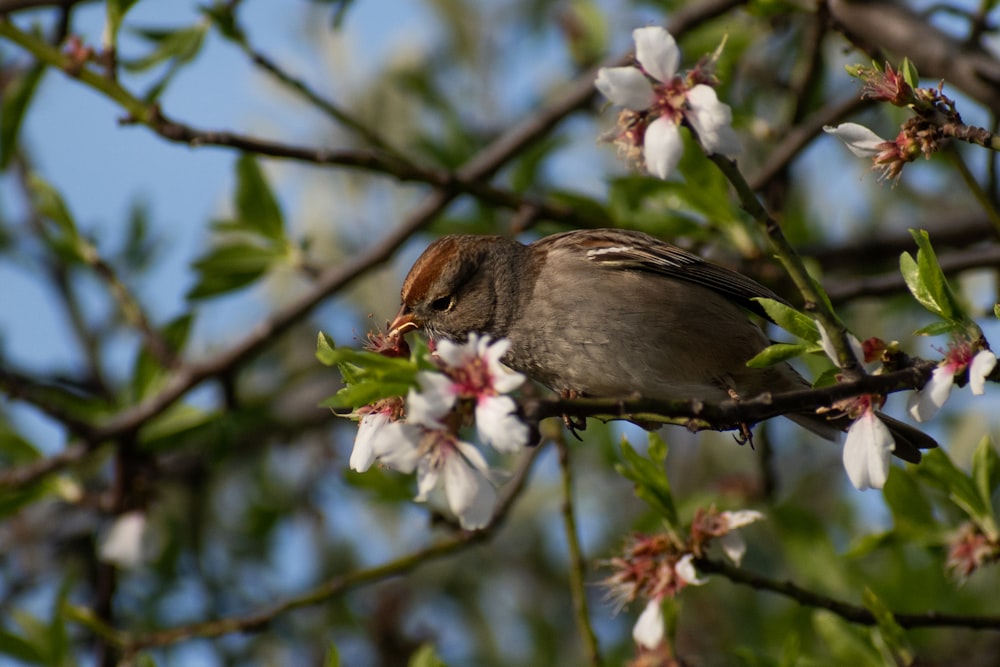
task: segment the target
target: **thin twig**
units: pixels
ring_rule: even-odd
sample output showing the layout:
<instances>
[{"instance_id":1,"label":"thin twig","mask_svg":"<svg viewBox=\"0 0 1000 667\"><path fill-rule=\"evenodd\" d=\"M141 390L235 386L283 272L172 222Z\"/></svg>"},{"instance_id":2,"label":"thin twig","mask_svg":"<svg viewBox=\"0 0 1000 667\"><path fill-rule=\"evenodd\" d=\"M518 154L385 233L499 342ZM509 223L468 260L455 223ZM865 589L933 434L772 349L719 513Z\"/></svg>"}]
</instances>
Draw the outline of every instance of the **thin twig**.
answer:
<instances>
[{"instance_id":1,"label":"thin twig","mask_svg":"<svg viewBox=\"0 0 1000 667\"><path fill-rule=\"evenodd\" d=\"M320 604L360 586L403 574L432 561L458 552L472 545L489 540L504 523L514 503L523 490L534 464L544 447L529 448L523 455L512 478L505 486L492 519L488 526L478 531L463 531L435 544L375 567L359 570L334 577L307 592L264 609L217 620L194 623L131 636L109 628L117 636L120 648L127 656L148 648L170 645L197 638L212 638L234 633L260 631L279 616L293 610Z\"/></svg>"},{"instance_id":2,"label":"thin twig","mask_svg":"<svg viewBox=\"0 0 1000 667\"><path fill-rule=\"evenodd\" d=\"M583 642L588 664L598 667L603 664L596 635L590 622L585 586L585 574L586 568L579 539L574 513L572 472L568 446L564 437L558 437L555 441L558 453L562 485L562 498L561 511L569 555L569 583L577 625Z\"/></svg>"},{"instance_id":3,"label":"thin twig","mask_svg":"<svg viewBox=\"0 0 1000 667\"><path fill-rule=\"evenodd\" d=\"M717 574L735 583L778 594L793 599L803 606L825 609L850 622L870 626L877 622L874 616L868 609L813 592L788 581L777 581L732 565L727 563L706 558L698 558L694 562L699 571L710 574ZM894 613L893 617L898 624L904 628L911 628L955 627L959 628L1000 630L1000 617L951 614L931 611L923 614Z\"/></svg>"}]
</instances>

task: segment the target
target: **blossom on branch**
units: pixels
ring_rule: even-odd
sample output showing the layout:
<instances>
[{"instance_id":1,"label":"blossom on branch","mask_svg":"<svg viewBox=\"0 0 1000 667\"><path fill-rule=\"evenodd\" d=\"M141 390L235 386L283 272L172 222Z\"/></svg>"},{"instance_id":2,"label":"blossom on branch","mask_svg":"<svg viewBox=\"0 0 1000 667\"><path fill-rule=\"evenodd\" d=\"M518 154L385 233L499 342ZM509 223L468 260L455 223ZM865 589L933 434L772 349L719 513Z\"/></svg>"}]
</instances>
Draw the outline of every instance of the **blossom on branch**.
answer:
<instances>
[{"instance_id":1,"label":"blossom on branch","mask_svg":"<svg viewBox=\"0 0 1000 667\"><path fill-rule=\"evenodd\" d=\"M595 84L598 90L614 104L623 108L613 140L625 158L642 166L650 173L662 179L668 178L679 162L683 146L678 127L683 121L694 131L706 152L733 158L740 152L739 139L731 126L732 112L729 106L721 102L710 83L713 78L699 66L682 77L677 72L681 54L672 35L662 27L643 27L632 31L636 46L636 66L604 68L599 69Z\"/></svg>"},{"instance_id":2,"label":"blossom on branch","mask_svg":"<svg viewBox=\"0 0 1000 667\"><path fill-rule=\"evenodd\" d=\"M956 377L967 370L970 389L974 395L982 395L985 390L985 381L997 364L997 356L988 349L978 349L975 344L967 340L954 340L950 345L944 359L933 372L931 378L923 388L912 393L909 398L908 409L912 417L918 421L925 421L932 418L944 404L949 396Z\"/></svg>"},{"instance_id":3,"label":"blossom on branch","mask_svg":"<svg viewBox=\"0 0 1000 667\"><path fill-rule=\"evenodd\" d=\"M527 443L529 428L518 416L516 403L506 393L518 388L525 381L523 376L508 369L499 362L509 347L508 341L471 334L464 345L442 340L436 351L436 359L441 371L419 371L415 377L420 388L409 391L404 405L401 397L385 399L356 410L360 420L350 464L353 470L362 472L376 462L400 472L417 474L417 502L427 501L434 489L442 488L449 507L464 529L483 528L492 516L496 501L496 493L490 480L491 470L483 454L474 446L458 437L458 430L473 418L481 441L504 453L515 453Z\"/></svg>"}]
</instances>

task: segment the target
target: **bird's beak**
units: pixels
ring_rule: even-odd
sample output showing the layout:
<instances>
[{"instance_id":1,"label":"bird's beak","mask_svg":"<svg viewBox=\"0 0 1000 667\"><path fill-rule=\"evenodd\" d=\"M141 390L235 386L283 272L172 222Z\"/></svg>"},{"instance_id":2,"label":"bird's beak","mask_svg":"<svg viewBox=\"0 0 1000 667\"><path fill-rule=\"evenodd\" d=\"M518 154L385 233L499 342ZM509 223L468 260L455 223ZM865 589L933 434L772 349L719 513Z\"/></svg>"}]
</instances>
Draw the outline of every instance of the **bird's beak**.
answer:
<instances>
[{"instance_id":1,"label":"bird's beak","mask_svg":"<svg viewBox=\"0 0 1000 667\"><path fill-rule=\"evenodd\" d=\"M394 336L402 336L409 332L420 328L420 324L417 322L413 313L406 305L403 305L394 319L389 326L389 335Z\"/></svg>"}]
</instances>

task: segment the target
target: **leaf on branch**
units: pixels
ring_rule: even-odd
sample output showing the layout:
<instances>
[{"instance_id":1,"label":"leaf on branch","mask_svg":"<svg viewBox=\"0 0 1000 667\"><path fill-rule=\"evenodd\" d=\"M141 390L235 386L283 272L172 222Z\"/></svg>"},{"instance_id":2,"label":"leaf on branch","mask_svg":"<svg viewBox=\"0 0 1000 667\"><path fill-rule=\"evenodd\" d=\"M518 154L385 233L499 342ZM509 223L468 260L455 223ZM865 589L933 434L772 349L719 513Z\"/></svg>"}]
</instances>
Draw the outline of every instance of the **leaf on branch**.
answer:
<instances>
[{"instance_id":1,"label":"leaf on branch","mask_svg":"<svg viewBox=\"0 0 1000 667\"><path fill-rule=\"evenodd\" d=\"M671 529L679 534L682 530L664 465L667 449L665 441L656 433L649 433L648 458L642 456L635 451L624 437L622 438L621 449L624 461L616 465L617 472L634 483L636 496L648 504L664 518Z\"/></svg>"},{"instance_id":2,"label":"leaf on branch","mask_svg":"<svg viewBox=\"0 0 1000 667\"><path fill-rule=\"evenodd\" d=\"M871 589L866 587L863 593L862 602L875 618L877 626L877 633L890 655L888 664L907 666L912 665L914 661L914 651L907 640L905 630L899 625L890 609Z\"/></svg>"},{"instance_id":3,"label":"leaf on branch","mask_svg":"<svg viewBox=\"0 0 1000 667\"><path fill-rule=\"evenodd\" d=\"M816 346L801 344L775 343L766 348L745 363L749 368L766 368L799 356L814 350Z\"/></svg>"},{"instance_id":4,"label":"leaf on branch","mask_svg":"<svg viewBox=\"0 0 1000 667\"><path fill-rule=\"evenodd\" d=\"M951 501L960 509L988 536L995 539L998 534L996 521L991 504L983 499L973 479L958 469L942 448L926 452L920 465L916 467L916 473L933 486L946 493Z\"/></svg>"},{"instance_id":5,"label":"leaf on branch","mask_svg":"<svg viewBox=\"0 0 1000 667\"><path fill-rule=\"evenodd\" d=\"M138 0L107 0L106 7L106 29L105 34L110 46L113 48L117 45L117 37L122 23L126 14Z\"/></svg>"},{"instance_id":6,"label":"leaf on branch","mask_svg":"<svg viewBox=\"0 0 1000 667\"><path fill-rule=\"evenodd\" d=\"M820 338L818 327L813 319L788 305L773 299L757 297L752 300L759 303L771 319L783 329L801 339L813 344L819 343Z\"/></svg>"},{"instance_id":7,"label":"leaf on branch","mask_svg":"<svg viewBox=\"0 0 1000 667\"><path fill-rule=\"evenodd\" d=\"M336 346L332 338L321 331L318 335L316 358L324 365L337 367L346 386L322 402L319 406L337 409L357 408L384 398L406 395L409 388L416 385L416 376L421 367L418 360L423 351L415 346L411 358L390 357L369 351Z\"/></svg>"},{"instance_id":8,"label":"leaf on branch","mask_svg":"<svg viewBox=\"0 0 1000 667\"><path fill-rule=\"evenodd\" d=\"M134 362L132 372L132 389L134 400L139 401L160 389L169 377L170 369L165 369L147 347L143 346L139 351ZM160 331L160 336L173 352L178 353L184 349L189 335L193 317L192 313L187 313L166 324Z\"/></svg>"},{"instance_id":9,"label":"leaf on branch","mask_svg":"<svg viewBox=\"0 0 1000 667\"><path fill-rule=\"evenodd\" d=\"M23 120L46 67L38 64L28 70L5 90L0 103L0 170L6 169L17 152L19 144L18 139Z\"/></svg>"},{"instance_id":10,"label":"leaf on branch","mask_svg":"<svg viewBox=\"0 0 1000 667\"><path fill-rule=\"evenodd\" d=\"M949 285L930 243L928 233L923 230L910 230L912 235L918 246L917 258L915 259L907 252L902 253L900 260L901 273L911 293L922 306L951 324L951 330L966 326L970 322Z\"/></svg>"},{"instance_id":11,"label":"leaf on branch","mask_svg":"<svg viewBox=\"0 0 1000 667\"><path fill-rule=\"evenodd\" d=\"M236 184L233 203L236 219L216 222L213 226L215 237L214 248L193 263L201 278L188 295L189 299L207 298L243 287L255 281L276 265L293 256L291 245L284 233L284 219L278 203L263 173L252 156L244 154L235 162Z\"/></svg>"},{"instance_id":12,"label":"leaf on branch","mask_svg":"<svg viewBox=\"0 0 1000 667\"><path fill-rule=\"evenodd\" d=\"M80 235L74 218L61 195L55 188L35 172L28 177L28 187L32 197L34 206L39 215L50 224L43 227L43 234L48 245L58 254L69 261L78 262L83 261L83 249L86 244Z\"/></svg>"}]
</instances>

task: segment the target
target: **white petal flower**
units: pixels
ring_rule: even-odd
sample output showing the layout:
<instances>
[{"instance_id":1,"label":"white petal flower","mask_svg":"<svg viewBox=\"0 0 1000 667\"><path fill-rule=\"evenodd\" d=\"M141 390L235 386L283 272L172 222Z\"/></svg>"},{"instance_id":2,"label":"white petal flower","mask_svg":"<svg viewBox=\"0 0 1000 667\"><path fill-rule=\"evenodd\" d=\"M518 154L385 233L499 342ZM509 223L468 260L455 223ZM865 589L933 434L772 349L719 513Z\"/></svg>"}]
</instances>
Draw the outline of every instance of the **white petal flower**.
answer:
<instances>
[{"instance_id":1,"label":"white petal flower","mask_svg":"<svg viewBox=\"0 0 1000 667\"><path fill-rule=\"evenodd\" d=\"M871 488L880 489L884 486L888 475L891 453L895 445L890 431L872 410L866 410L849 428L843 451L843 462L850 481L859 491Z\"/></svg>"},{"instance_id":2,"label":"white petal flower","mask_svg":"<svg viewBox=\"0 0 1000 667\"><path fill-rule=\"evenodd\" d=\"M388 467L406 474L412 473L416 469L421 458L419 446L424 430L417 426L396 421L387 424L378 430L377 437L372 439L371 444L372 450L379 461Z\"/></svg>"},{"instance_id":3,"label":"white petal flower","mask_svg":"<svg viewBox=\"0 0 1000 667\"><path fill-rule=\"evenodd\" d=\"M445 460L443 472L444 488L449 507L458 518L463 528L473 530L485 527L491 518L496 502L496 493L489 481L478 471L474 469L456 453Z\"/></svg>"},{"instance_id":4,"label":"white petal flower","mask_svg":"<svg viewBox=\"0 0 1000 667\"><path fill-rule=\"evenodd\" d=\"M759 511L753 510L741 510L737 511L724 511L719 516L726 522L729 529L734 530L756 522L765 519L765 515Z\"/></svg>"},{"instance_id":5,"label":"white petal flower","mask_svg":"<svg viewBox=\"0 0 1000 667\"><path fill-rule=\"evenodd\" d=\"M643 152L647 171L658 178L667 179L677 167L683 151L683 145L678 126L675 122L666 117L660 117L649 125L645 133L643 145Z\"/></svg>"},{"instance_id":6,"label":"white petal flower","mask_svg":"<svg viewBox=\"0 0 1000 667\"><path fill-rule=\"evenodd\" d=\"M527 444L529 432L528 426L517 416L515 403L509 396L494 396L481 398L477 403L475 417L478 436L483 443L487 444L504 453L515 453Z\"/></svg>"},{"instance_id":7,"label":"white petal flower","mask_svg":"<svg viewBox=\"0 0 1000 667\"><path fill-rule=\"evenodd\" d=\"M857 157L873 157L880 153L882 149L879 146L887 141L876 134L870 129L857 123L844 123L835 127L829 126L824 126L824 131L835 136L843 141L849 150Z\"/></svg>"},{"instance_id":8,"label":"white petal flower","mask_svg":"<svg viewBox=\"0 0 1000 667\"><path fill-rule=\"evenodd\" d=\"M657 26L650 26L633 30L633 38L636 44L636 59L645 71L659 81L668 82L676 74L680 60L680 53L674 37L664 28Z\"/></svg>"},{"instance_id":9,"label":"white petal flower","mask_svg":"<svg viewBox=\"0 0 1000 667\"><path fill-rule=\"evenodd\" d=\"M820 321L816 319L816 324L820 337L820 343L823 350L831 361L839 367L840 364L838 356L833 344L832 339ZM865 356L863 348L861 344L853 334L847 333L847 341L852 351L859 362L864 363Z\"/></svg>"},{"instance_id":10,"label":"white petal flower","mask_svg":"<svg viewBox=\"0 0 1000 667\"><path fill-rule=\"evenodd\" d=\"M969 383L971 391L975 395L982 395L985 391L985 384L986 378L993 370L997 362L997 357L991 350L982 350L975 355L969 367Z\"/></svg>"},{"instance_id":11,"label":"white petal flower","mask_svg":"<svg viewBox=\"0 0 1000 667\"><path fill-rule=\"evenodd\" d=\"M635 642L641 646L650 649L656 648L664 639L664 620L659 600L654 599L649 601L647 605L639 617L633 629L632 635Z\"/></svg>"},{"instance_id":12,"label":"white petal flower","mask_svg":"<svg viewBox=\"0 0 1000 667\"><path fill-rule=\"evenodd\" d=\"M383 412L373 412L363 416L359 422L358 429L350 459L350 468L358 472L364 472L368 470L377 457L375 444L381 437L380 430L391 422L389 415Z\"/></svg>"},{"instance_id":13,"label":"white petal flower","mask_svg":"<svg viewBox=\"0 0 1000 667\"><path fill-rule=\"evenodd\" d=\"M730 532L718 538L719 544L728 558L736 565L740 565L742 559L746 552L747 548L745 540L739 532Z\"/></svg>"},{"instance_id":14,"label":"white petal flower","mask_svg":"<svg viewBox=\"0 0 1000 667\"><path fill-rule=\"evenodd\" d=\"M674 570L678 577L688 585L704 585L709 580L699 577L693 563L693 554L689 553L681 557L675 565Z\"/></svg>"},{"instance_id":15,"label":"white petal flower","mask_svg":"<svg viewBox=\"0 0 1000 667\"><path fill-rule=\"evenodd\" d=\"M113 564L122 568L133 568L142 564L145 556L144 544L148 535L148 525L145 513L137 510L122 514L115 519L101 540L98 549L98 556L101 561Z\"/></svg>"},{"instance_id":16,"label":"white petal flower","mask_svg":"<svg viewBox=\"0 0 1000 667\"><path fill-rule=\"evenodd\" d=\"M439 420L451 410L455 403L456 397L456 392L454 384L451 379L441 373L426 371L420 371L417 375L417 381L420 386L420 391L410 389L407 396L406 403L407 422L420 424L429 428L439 428L443 425Z\"/></svg>"},{"instance_id":17,"label":"white petal flower","mask_svg":"<svg viewBox=\"0 0 1000 667\"><path fill-rule=\"evenodd\" d=\"M944 404L948 398L953 385L955 369L949 363L936 367L930 379L923 388L910 394L908 401L908 410L911 417L920 422L926 421L932 418Z\"/></svg>"},{"instance_id":18,"label":"white petal flower","mask_svg":"<svg viewBox=\"0 0 1000 667\"><path fill-rule=\"evenodd\" d=\"M684 116L694 129L704 150L710 154L720 154L730 158L735 158L741 150L738 136L732 128L732 112L729 106L719 100L716 91L710 86L701 84L692 88L687 94L687 101L689 108Z\"/></svg>"},{"instance_id":19,"label":"white petal flower","mask_svg":"<svg viewBox=\"0 0 1000 667\"><path fill-rule=\"evenodd\" d=\"M649 108L656 99L652 85L644 74L635 67L614 67L612 68L600 68L595 83L598 90L615 105L636 111L641 111Z\"/></svg>"}]
</instances>

